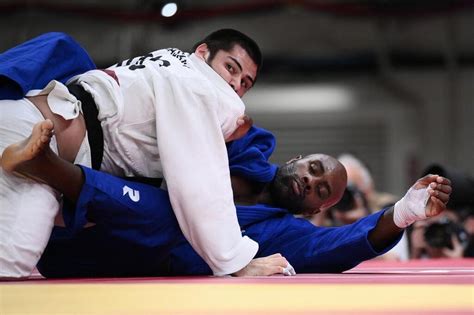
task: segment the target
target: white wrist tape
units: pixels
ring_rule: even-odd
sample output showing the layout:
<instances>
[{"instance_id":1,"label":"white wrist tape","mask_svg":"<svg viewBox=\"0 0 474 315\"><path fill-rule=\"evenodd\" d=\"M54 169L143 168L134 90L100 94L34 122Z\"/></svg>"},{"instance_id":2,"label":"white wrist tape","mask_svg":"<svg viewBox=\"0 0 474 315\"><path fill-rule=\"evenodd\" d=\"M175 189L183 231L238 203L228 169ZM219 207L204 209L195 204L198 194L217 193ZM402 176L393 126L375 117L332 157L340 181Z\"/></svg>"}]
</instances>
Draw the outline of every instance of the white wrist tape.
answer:
<instances>
[{"instance_id":1,"label":"white wrist tape","mask_svg":"<svg viewBox=\"0 0 474 315\"><path fill-rule=\"evenodd\" d=\"M394 207L394 222L397 226L401 228L405 228L410 225L416 221L426 219L427 217L425 212L425 208L427 203L430 196L428 192L428 187L420 189L415 189L411 187L403 198L396 203Z\"/></svg>"}]
</instances>

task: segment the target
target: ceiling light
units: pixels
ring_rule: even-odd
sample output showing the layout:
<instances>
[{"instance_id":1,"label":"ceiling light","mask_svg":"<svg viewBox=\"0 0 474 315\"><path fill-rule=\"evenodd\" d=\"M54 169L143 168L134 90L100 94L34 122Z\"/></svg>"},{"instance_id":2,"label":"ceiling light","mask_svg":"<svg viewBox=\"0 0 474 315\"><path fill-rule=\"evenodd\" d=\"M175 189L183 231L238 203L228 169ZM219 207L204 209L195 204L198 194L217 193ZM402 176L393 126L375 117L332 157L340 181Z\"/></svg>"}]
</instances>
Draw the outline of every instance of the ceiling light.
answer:
<instances>
[{"instance_id":1,"label":"ceiling light","mask_svg":"<svg viewBox=\"0 0 474 315\"><path fill-rule=\"evenodd\" d=\"M161 15L164 17L171 17L177 13L178 7L176 3L172 2L171 2L163 5L161 12Z\"/></svg>"}]
</instances>

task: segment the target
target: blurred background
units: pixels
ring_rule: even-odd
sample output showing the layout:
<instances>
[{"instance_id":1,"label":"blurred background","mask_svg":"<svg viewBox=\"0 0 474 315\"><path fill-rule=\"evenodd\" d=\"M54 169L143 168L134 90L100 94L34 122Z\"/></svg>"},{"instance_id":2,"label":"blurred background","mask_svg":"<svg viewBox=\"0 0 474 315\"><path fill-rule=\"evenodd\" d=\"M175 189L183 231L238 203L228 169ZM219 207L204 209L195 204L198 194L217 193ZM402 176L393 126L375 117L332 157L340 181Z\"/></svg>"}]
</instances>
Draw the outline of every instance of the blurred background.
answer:
<instances>
[{"instance_id":1,"label":"blurred background","mask_svg":"<svg viewBox=\"0 0 474 315\"><path fill-rule=\"evenodd\" d=\"M16 1L0 0L0 52L42 33L50 31L65 31L82 44L99 67L105 67L127 58L140 55L159 48L174 47L189 51L194 43L212 31L222 28L235 28L254 38L260 45L264 55L264 66L255 88L243 98L256 124L274 132L279 140L272 161L281 163L296 155L323 152L336 156L347 151L360 158L369 168L378 189L400 196L428 166L435 163L454 168L469 175L474 174L474 103L474 1L408 0L310 0L252 1L182 0L170 5L168 1L148 0L74 0Z\"/></svg>"}]
</instances>

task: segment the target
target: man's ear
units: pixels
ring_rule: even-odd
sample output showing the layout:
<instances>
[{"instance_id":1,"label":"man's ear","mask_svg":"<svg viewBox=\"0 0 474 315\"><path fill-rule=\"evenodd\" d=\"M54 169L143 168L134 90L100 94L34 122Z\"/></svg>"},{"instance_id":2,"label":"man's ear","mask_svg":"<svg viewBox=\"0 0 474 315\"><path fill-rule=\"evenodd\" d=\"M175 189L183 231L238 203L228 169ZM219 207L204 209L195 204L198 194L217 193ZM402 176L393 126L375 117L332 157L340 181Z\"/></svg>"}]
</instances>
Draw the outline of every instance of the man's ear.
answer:
<instances>
[{"instance_id":1,"label":"man's ear","mask_svg":"<svg viewBox=\"0 0 474 315\"><path fill-rule=\"evenodd\" d=\"M203 43L196 47L196 48L194 52L196 56L197 56L206 61L208 58L210 53L208 47L206 43Z\"/></svg>"},{"instance_id":2,"label":"man's ear","mask_svg":"<svg viewBox=\"0 0 474 315\"><path fill-rule=\"evenodd\" d=\"M289 164L294 162L295 161L302 159L302 155L299 155L295 157L286 162L286 164Z\"/></svg>"}]
</instances>

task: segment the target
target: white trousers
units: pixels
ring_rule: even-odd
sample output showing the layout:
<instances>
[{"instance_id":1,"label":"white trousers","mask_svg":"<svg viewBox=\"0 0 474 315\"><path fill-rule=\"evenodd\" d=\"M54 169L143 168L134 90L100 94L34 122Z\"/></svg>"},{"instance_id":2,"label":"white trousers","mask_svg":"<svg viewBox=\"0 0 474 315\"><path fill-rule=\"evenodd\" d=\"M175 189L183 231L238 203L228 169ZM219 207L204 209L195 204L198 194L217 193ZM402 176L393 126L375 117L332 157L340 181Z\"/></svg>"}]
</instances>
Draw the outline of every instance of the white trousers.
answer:
<instances>
[{"instance_id":1,"label":"white trousers","mask_svg":"<svg viewBox=\"0 0 474 315\"><path fill-rule=\"evenodd\" d=\"M60 207L60 194L50 187L27 178L7 173L0 168L0 278L11 278L11 279L28 277L36 265L48 242L54 224L54 220ZM28 99L16 100L0 100L0 154L10 144L21 141L30 136L33 126L44 119L40 111ZM90 155L90 149L87 137L85 137L78 152L75 163L91 166ZM57 154L57 144L54 135L49 146ZM64 117L72 109L62 106L65 115L56 109L56 113ZM75 117L67 117L71 120Z\"/></svg>"},{"instance_id":2,"label":"white trousers","mask_svg":"<svg viewBox=\"0 0 474 315\"><path fill-rule=\"evenodd\" d=\"M26 178L7 173L0 169L0 278L19 278L29 276L36 265L47 243L53 227L55 217L59 208L59 194L53 189L47 185L38 183ZM30 135L34 124L44 119L39 110L27 99L17 101L5 100L0 100L0 153L9 145L25 139ZM52 150L57 152L56 142L53 136L51 143Z\"/></svg>"}]
</instances>

